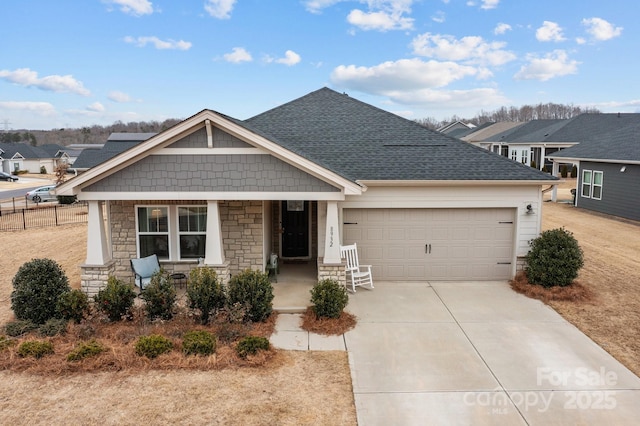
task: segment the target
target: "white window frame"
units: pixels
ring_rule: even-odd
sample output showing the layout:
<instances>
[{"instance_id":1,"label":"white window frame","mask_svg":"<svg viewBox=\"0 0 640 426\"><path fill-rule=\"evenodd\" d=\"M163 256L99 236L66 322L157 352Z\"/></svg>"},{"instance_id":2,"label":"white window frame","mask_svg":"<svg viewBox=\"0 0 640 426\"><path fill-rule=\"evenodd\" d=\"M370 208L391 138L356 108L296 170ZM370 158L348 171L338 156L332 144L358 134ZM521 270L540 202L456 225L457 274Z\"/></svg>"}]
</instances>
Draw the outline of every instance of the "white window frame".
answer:
<instances>
[{"instance_id":1,"label":"white window frame","mask_svg":"<svg viewBox=\"0 0 640 426\"><path fill-rule=\"evenodd\" d=\"M176 210L175 217L176 224L175 228L177 233L178 260L198 260L190 257L184 259L182 255L180 241L182 236L194 235L197 236L205 236L205 248L206 246L206 241L207 231L206 227L207 223L207 205L198 204L196 205L180 205L176 206ZM203 208L205 213L204 218L204 231L180 231L180 208ZM204 253L200 256L204 258L206 253Z\"/></svg>"},{"instance_id":2,"label":"white window frame","mask_svg":"<svg viewBox=\"0 0 640 426\"><path fill-rule=\"evenodd\" d=\"M593 179L593 172L594 171L585 169L586 170L582 170L582 176L581 183L580 196L583 198L591 198L591 186ZM585 177L588 173L589 178L589 182L585 184ZM585 196L585 191L586 189L588 193Z\"/></svg>"},{"instance_id":3,"label":"white window frame","mask_svg":"<svg viewBox=\"0 0 640 426\"><path fill-rule=\"evenodd\" d=\"M592 178L592 182L591 195L592 199L599 200L603 199L602 198L603 176L603 172L601 171L593 171ZM597 198L595 195L595 188L599 188L599 195ZM600 176L600 183L596 185L596 176Z\"/></svg>"},{"instance_id":4,"label":"white window frame","mask_svg":"<svg viewBox=\"0 0 640 426\"><path fill-rule=\"evenodd\" d=\"M518 161L518 150L517 148L514 148L510 149L511 156L509 157L514 161Z\"/></svg>"},{"instance_id":5,"label":"white window frame","mask_svg":"<svg viewBox=\"0 0 640 426\"><path fill-rule=\"evenodd\" d=\"M136 240L137 256L141 258L140 236L149 235L167 235L168 252L169 256L168 258L161 257L160 260L170 260L172 257L171 230L172 232L171 217L171 210L169 205L135 205L135 218ZM167 232L140 232L139 210L140 208L155 209L166 209L167 213Z\"/></svg>"}]
</instances>

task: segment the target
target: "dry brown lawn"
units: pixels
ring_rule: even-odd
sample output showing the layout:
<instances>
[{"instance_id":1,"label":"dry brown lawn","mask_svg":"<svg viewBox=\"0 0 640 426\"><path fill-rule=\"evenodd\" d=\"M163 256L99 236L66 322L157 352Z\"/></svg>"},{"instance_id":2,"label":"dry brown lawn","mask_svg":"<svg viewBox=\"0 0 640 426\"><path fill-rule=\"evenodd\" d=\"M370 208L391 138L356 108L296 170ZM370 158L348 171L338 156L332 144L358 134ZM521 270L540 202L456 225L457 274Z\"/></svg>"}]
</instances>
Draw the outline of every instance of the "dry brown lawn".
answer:
<instances>
[{"instance_id":1,"label":"dry brown lawn","mask_svg":"<svg viewBox=\"0 0 640 426\"><path fill-rule=\"evenodd\" d=\"M347 355L343 352L313 352L279 351L273 359L261 367L236 367L219 370L177 370L155 369L151 366L112 372L73 373L61 367L59 374L45 374L29 368L26 372L0 371L0 410L3 424L21 425L80 424L229 424L256 425L356 425L356 415ZM86 224L0 233L0 245L3 249L0 262L0 324L14 318L10 306L11 281L21 264L33 258L51 258L60 264L65 271L73 288L80 288L80 266L86 254Z\"/></svg>"}]
</instances>

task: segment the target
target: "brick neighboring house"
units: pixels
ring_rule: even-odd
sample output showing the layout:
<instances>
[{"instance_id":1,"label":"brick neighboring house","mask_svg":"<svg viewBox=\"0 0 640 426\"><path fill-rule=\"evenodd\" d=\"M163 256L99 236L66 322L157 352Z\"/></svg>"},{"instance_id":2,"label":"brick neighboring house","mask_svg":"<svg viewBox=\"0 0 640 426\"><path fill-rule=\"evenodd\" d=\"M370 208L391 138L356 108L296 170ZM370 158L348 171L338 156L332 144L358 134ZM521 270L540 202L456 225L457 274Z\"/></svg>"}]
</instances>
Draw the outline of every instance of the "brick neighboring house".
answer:
<instances>
[{"instance_id":1,"label":"brick neighboring house","mask_svg":"<svg viewBox=\"0 0 640 426\"><path fill-rule=\"evenodd\" d=\"M339 246L357 241L361 262L373 264L375 280L411 281L422 280L491 280L512 278L528 250L528 241L540 233L543 188L556 184L558 179L467 143L427 129L418 124L329 89L324 88L244 121L207 109L93 167L56 188L59 195L76 195L89 203L87 257L82 269L82 288L91 295L103 286L109 274L131 280L130 259L156 253L167 271L185 272L197 265L200 257L225 280L247 267L263 271L272 252L284 259L313 261L317 264L316 277L345 280Z\"/></svg>"}]
</instances>

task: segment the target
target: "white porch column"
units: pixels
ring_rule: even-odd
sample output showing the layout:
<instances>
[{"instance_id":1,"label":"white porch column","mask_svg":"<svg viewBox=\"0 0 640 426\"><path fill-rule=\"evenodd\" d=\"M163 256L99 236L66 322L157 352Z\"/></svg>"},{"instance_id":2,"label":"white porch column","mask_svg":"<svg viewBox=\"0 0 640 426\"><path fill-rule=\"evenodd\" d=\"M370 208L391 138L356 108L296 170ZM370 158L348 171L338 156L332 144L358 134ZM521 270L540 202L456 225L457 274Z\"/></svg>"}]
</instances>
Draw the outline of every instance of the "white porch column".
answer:
<instances>
[{"instance_id":1,"label":"white porch column","mask_svg":"<svg viewBox=\"0 0 640 426\"><path fill-rule=\"evenodd\" d=\"M327 209L325 233L324 255L323 262L326 264L341 264L340 247L340 241L338 215L338 206L336 201L327 201Z\"/></svg>"},{"instance_id":2,"label":"white porch column","mask_svg":"<svg viewBox=\"0 0 640 426\"><path fill-rule=\"evenodd\" d=\"M108 248L108 244L105 231L103 210L101 201L88 201L87 257L85 263L88 265L105 265L111 259Z\"/></svg>"},{"instance_id":3,"label":"white porch column","mask_svg":"<svg viewBox=\"0 0 640 426\"><path fill-rule=\"evenodd\" d=\"M543 145L541 148L540 161L538 165L538 169L541 170L543 170L546 160L546 147Z\"/></svg>"},{"instance_id":4,"label":"white porch column","mask_svg":"<svg viewBox=\"0 0 640 426\"><path fill-rule=\"evenodd\" d=\"M557 178L559 171L559 163L555 160L553 160L552 172L552 176L556 176ZM557 189L558 185L554 185L552 191L552 201L555 202L557 201Z\"/></svg>"},{"instance_id":5,"label":"white porch column","mask_svg":"<svg viewBox=\"0 0 640 426\"><path fill-rule=\"evenodd\" d=\"M205 254L205 265L222 265L225 261L222 238L221 227L221 223L219 211L218 201L208 201L207 208L207 232Z\"/></svg>"}]
</instances>

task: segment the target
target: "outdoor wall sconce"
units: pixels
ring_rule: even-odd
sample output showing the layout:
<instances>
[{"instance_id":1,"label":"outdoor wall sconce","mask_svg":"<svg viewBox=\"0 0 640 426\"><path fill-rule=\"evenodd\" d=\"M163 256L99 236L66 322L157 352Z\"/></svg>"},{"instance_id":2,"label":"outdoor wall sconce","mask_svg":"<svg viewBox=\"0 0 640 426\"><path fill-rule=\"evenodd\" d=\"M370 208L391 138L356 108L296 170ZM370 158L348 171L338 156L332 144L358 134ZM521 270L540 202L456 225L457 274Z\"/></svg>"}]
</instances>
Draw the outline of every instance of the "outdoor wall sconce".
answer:
<instances>
[{"instance_id":1,"label":"outdoor wall sconce","mask_svg":"<svg viewBox=\"0 0 640 426\"><path fill-rule=\"evenodd\" d=\"M528 214L529 215L534 213L533 209L531 204L528 204L526 207L526 214Z\"/></svg>"},{"instance_id":2,"label":"outdoor wall sconce","mask_svg":"<svg viewBox=\"0 0 640 426\"><path fill-rule=\"evenodd\" d=\"M626 166L622 166L620 170L620 172L624 173L626 170Z\"/></svg>"}]
</instances>

